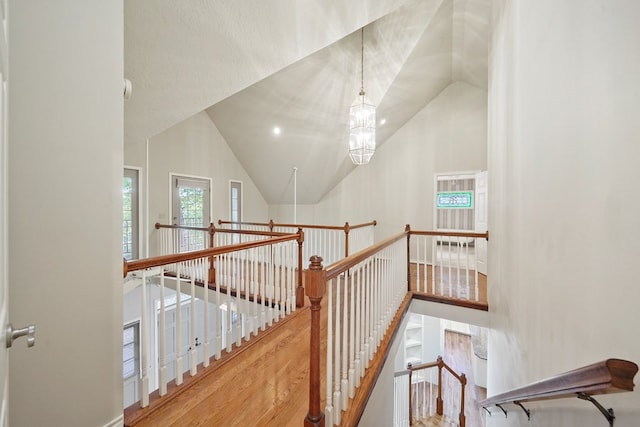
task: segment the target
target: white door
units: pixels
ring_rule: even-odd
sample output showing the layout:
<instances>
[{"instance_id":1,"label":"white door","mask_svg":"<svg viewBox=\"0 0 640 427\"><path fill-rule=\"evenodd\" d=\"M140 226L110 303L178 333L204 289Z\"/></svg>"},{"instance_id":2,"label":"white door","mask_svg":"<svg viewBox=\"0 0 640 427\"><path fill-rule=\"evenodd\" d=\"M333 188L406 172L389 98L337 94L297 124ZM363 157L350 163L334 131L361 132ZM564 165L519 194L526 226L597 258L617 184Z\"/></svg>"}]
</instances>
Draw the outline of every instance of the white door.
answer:
<instances>
[{"instance_id":1,"label":"white door","mask_svg":"<svg viewBox=\"0 0 640 427\"><path fill-rule=\"evenodd\" d=\"M8 350L4 344L5 338L5 327L8 322L8 281L7 224L8 201L7 186L7 144L6 113L7 101L6 97L7 89L8 53L7 36L7 5L6 1L0 1L1 26L0 31L0 151L0 271L0 326L3 332L0 336L0 381L1 406L0 411L0 426L8 426L8 417L7 413L8 403Z\"/></svg>"},{"instance_id":2,"label":"white door","mask_svg":"<svg viewBox=\"0 0 640 427\"><path fill-rule=\"evenodd\" d=\"M475 232L484 232L488 230L488 214L487 210L488 184L488 180L487 171L481 171L476 174L475 185L475 194L476 198L475 205ZM477 239L476 243L477 247L476 248L478 272L485 275L487 274L487 241L483 239Z\"/></svg>"}]
</instances>

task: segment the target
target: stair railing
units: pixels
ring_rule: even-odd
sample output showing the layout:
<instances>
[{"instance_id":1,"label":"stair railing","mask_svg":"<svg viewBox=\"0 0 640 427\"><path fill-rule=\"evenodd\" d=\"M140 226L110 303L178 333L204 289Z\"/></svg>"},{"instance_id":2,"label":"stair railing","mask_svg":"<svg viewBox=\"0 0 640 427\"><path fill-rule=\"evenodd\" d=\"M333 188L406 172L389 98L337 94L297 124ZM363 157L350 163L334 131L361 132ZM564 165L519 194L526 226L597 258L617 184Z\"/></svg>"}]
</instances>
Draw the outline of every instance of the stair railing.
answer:
<instances>
[{"instance_id":1,"label":"stair railing","mask_svg":"<svg viewBox=\"0 0 640 427\"><path fill-rule=\"evenodd\" d=\"M408 273L409 291L414 291L417 298L445 302L449 300L468 301L470 307L487 310L486 283L486 276L480 277L478 264L479 260L478 256L481 240L488 240L490 233L429 231L412 230L408 224L405 229L407 236L407 250L409 254Z\"/></svg>"},{"instance_id":2,"label":"stair railing","mask_svg":"<svg viewBox=\"0 0 640 427\"><path fill-rule=\"evenodd\" d=\"M606 409L592 396L597 395L633 391L634 387L633 379L638 371L638 365L630 361L619 359L609 359L570 371L515 389L490 397L478 403L479 407L483 408L491 414L488 408L497 407L507 416L506 404L514 404L524 411L530 420L531 411L522 404L528 402L554 399L571 398L577 398L591 402L602 414L608 421L610 426L613 426L615 415L612 408Z\"/></svg>"},{"instance_id":3,"label":"stair railing","mask_svg":"<svg viewBox=\"0 0 640 427\"><path fill-rule=\"evenodd\" d=\"M152 394L156 400L183 384L185 372L192 377L208 366L211 360L221 358L224 351L228 352L294 311L303 304L303 290L301 281L296 280L296 269L300 271L299 249L305 236L301 231L295 234L277 236L240 244L124 262L123 269L124 276L136 274L140 282L140 374L139 379L140 407L149 406ZM215 267L215 281L206 281L211 262ZM188 330L183 331L182 324L189 324ZM174 331L166 335L171 338L166 340L165 331ZM156 335L154 325L159 325Z\"/></svg>"},{"instance_id":4,"label":"stair railing","mask_svg":"<svg viewBox=\"0 0 640 427\"><path fill-rule=\"evenodd\" d=\"M309 269L305 271L305 291L311 303L310 376L309 410L304 422L305 426L340 425L343 413L349 406L350 400L354 396L388 329L406 298L406 251L404 242L405 232L354 254L325 268L322 264L322 257L312 256ZM326 392L324 414L321 409L321 372L323 373ZM321 367L321 342L326 342L326 364ZM321 331L326 331L326 339L322 339ZM325 322L326 327L321 327L321 316Z\"/></svg>"},{"instance_id":5,"label":"stair railing","mask_svg":"<svg viewBox=\"0 0 640 427\"><path fill-rule=\"evenodd\" d=\"M219 220L218 225L224 228L243 230L256 230L292 233L301 228L305 233L305 245L302 259L308 260L313 255L321 256L325 265L329 265L352 254L371 246L374 242L374 231L377 224L376 220L366 223L351 225L347 222L342 226L322 225L275 223L272 219L268 222L236 222Z\"/></svg>"},{"instance_id":6,"label":"stair railing","mask_svg":"<svg viewBox=\"0 0 640 427\"><path fill-rule=\"evenodd\" d=\"M444 367L460 384L461 389L460 400L460 411L458 415L459 427L465 427L466 422L465 411L465 389L467 382L466 377L464 373L460 374L456 373L450 366L443 361L442 357L439 356L435 362L424 363L416 365L408 364L407 368L409 372L409 415L410 425L413 425L414 417L413 404L413 398L414 394L412 389L414 372L431 368L438 367L436 407L436 413L441 416L444 414L443 391L443 377L442 373Z\"/></svg>"}]
</instances>

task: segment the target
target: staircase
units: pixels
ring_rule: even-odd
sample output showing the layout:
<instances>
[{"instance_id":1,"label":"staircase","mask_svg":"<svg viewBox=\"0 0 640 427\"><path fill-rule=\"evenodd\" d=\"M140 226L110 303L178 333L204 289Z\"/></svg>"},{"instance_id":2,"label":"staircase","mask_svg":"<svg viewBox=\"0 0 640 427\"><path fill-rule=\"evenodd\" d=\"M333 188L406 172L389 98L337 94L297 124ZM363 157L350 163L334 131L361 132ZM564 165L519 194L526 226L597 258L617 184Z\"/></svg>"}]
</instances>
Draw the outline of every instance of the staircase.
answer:
<instances>
[{"instance_id":1,"label":"staircase","mask_svg":"<svg viewBox=\"0 0 640 427\"><path fill-rule=\"evenodd\" d=\"M437 415L419 420L414 420L413 427L457 427L457 424L452 420L443 415Z\"/></svg>"}]
</instances>

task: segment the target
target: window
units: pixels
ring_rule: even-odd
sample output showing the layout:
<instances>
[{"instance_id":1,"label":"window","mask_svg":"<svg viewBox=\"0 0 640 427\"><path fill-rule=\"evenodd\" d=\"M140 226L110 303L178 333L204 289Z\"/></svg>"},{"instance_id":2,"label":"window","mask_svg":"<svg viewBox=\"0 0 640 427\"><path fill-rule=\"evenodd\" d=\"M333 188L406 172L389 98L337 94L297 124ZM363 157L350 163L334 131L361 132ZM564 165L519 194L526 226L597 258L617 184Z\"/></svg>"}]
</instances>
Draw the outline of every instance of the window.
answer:
<instances>
[{"instance_id":1,"label":"window","mask_svg":"<svg viewBox=\"0 0 640 427\"><path fill-rule=\"evenodd\" d=\"M469 231L475 231L474 214L475 175L436 175L436 199L435 203L436 211L436 230L442 230Z\"/></svg>"},{"instance_id":2,"label":"window","mask_svg":"<svg viewBox=\"0 0 640 427\"><path fill-rule=\"evenodd\" d=\"M210 223L210 187L211 181L208 179L172 175L172 219L174 225L178 225L192 227L208 227ZM197 230L180 230L180 252L196 250L205 248L205 233Z\"/></svg>"},{"instance_id":3,"label":"window","mask_svg":"<svg viewBox=\"0 0 640 427\"><path fill-rule=\"evenodd\" d=\"M137 322L128 325L124 327L123 338L123 379L127 379L132 377L138 375L139 371L139 323Z\"/></svg>"},{"instance_id":4,"label":"window","mask_svg":"<svg viewBox=\"0 0 640 427\"><path fill-rule=\"evenodd\" d=\"M122 195L123 193L123 257L128 260L134 259L138 258L138 196L138 170L125 168L124 171Z\"/></svg>"},{"instance_id":5,"label":"window","mask_svg":"<svg viewBox=\"0 0 640 427\"><path fill-rule=\"evenodd\" d=\"M230 181L230 221L235 222L242 222L242 182L238 181Z\"/></svg>"},{"instance_id":6,"label":"window","mask_svg":"<svg viewBox=\"0 0 640 427\"><path fill-rule=\"evenodd\" d=\"M235 224L242 221L242 183L238 181L230 181L230 219L233 223L231 229L240 230L241 228L240 224ZM235 233L234 232L232 242L235 244L240 243L240 235Z\"/></svg>"}]
</instances>

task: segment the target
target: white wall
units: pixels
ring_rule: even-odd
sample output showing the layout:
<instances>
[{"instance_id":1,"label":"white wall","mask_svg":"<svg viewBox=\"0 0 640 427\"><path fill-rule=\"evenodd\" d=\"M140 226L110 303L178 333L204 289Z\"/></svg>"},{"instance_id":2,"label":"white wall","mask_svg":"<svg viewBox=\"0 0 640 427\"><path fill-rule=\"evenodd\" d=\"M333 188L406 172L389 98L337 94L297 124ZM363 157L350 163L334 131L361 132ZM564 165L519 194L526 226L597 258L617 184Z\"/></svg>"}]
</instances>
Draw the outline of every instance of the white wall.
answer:
<instances>
[{"instance_id":1,"label":"white wall","mask_svg":"<svg viewBox=\"0 0 640 427\"><path fill-rule=\"evenodd\" d=\"M635 177L640 156L638 106L640 90L640 52L638 48L640 3L633 1L569 0L562 2L548 0L537 2L496 2L492 55L490 59L489 156L490 185L489 302L494 330L489 335L488 395L494 394L610 357L617 357L640 362L640 342L637 329L640 289L637 285L637 269L640 201ZM530 425L602 426L606 421L590 403L565 400L535 408ZM640 393L603 396L600 403L617 411L616 426L636 426L640 415ZM521 416L488 417L488 426L521 425ZM572 406L568 411L556 406Z\"/></svg>"},{"instance_id":2,"label":"white wall","mask_svg":"<svg viewBox=\"0 0 640 427\"><path fill-rule=\"evenodd\" d=\"M358 167L317 204L315 216L317 222L329 224L345 222L359 223L377 220L376 235L377 240L403 231L407 222L415 229L433 229L433 178L435 173L479 170L486 169L486 156L487 96L486 92L463 82L457 82L450 85L378 149L369 165Z\"/></svg>"},{"instance_id":3,"label":"white wall","mask_svg":"<svg viewBox=\"0 0 640 427\"><path fill-rule=\"evenodd\" d=\"M220 219L229 220L229 180L243 181L243 220L248 221L261 221L268 220L268 205L213 123L205 112L201 112L149 140L149 229L151 234L150 251L151 256L155 253L156 247L154 223L159 222L165 224L169 223L169 173L173 173L212 178L212 198L213 204L212 219L215 224ZM125 151L125 162L130 165L144 166L144 145L131 145Z\"/></svg>"},{"instance_id":4,"label":"white wall","mask_svg":"<svg viewBox=\"0 0 640 427\"><path fill-rule=\"evenodd\" d=\"M24 340L17 341L10 351L9 422L10 426L99 426L122 421L122 258L121 254L123 133L123 2L98 0L26 1L9 1L10 98L9 111L9 318L17 328L33 323L36 327L36 346L28 349Z\"/></svg>"}]
</instances>

